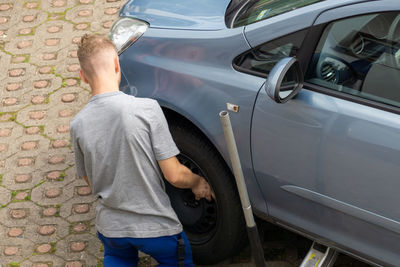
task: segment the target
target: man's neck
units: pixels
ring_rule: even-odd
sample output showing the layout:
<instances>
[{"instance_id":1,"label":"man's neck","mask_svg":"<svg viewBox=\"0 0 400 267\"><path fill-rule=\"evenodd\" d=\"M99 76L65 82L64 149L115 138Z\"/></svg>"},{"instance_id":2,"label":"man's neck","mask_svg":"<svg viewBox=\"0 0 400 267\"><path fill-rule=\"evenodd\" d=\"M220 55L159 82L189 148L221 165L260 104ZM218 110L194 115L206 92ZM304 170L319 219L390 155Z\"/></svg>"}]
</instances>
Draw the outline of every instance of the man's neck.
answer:
<instances>
[{"instance_id":1,"label":"man's neck","mask_svg":"<svg viewBox=\"0 0 400 267\"><path fill-rule=\"evenodd\" d=\"M111 79L108 80L104 79L96 79L96 81L92 81L94 82L90 83L90 86L92 90L92 96L94 96L100 94L119 91L119 87L117 82L115 80Z\"/></svg>"},{"instance_id":2,"label":"man's neck","mask_svg":"<svg viewBox=\"0 0 400 267\"><path fill-rule=\"evenodd\" d=\"M119 90L119 88L106 88L96 89L92 88L92 96L93 96L106 93L113 92L118 92Z\"/></svg>"}]
</instances>

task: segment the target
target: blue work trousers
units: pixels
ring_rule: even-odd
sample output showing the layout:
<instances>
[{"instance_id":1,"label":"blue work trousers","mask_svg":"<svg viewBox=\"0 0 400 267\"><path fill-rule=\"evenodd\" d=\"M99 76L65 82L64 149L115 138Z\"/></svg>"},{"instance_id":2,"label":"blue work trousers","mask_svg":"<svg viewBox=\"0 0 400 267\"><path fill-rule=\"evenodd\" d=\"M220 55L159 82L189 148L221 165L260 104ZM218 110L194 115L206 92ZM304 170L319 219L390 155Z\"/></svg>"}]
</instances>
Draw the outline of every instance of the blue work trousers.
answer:
<instances>
[{"instance_id":1,"label":"blue work trousers","mask_svg":"<svg viewBox=\"0 0 400 267\"><path fill-rule=\"evenodd\" d=\"M103 236L102 234L98 232L98 236L104 246L104 258L103 263L105 267L136 267L138 263L138 250L153 257L158 262L160 267L178 267L178 241L179 235L157 237L155 238L111 238ZM185 246L185 267L193 267L192 254L190 244L184 232L180 233L184 240Z\"/></svg>"}]
</instances>

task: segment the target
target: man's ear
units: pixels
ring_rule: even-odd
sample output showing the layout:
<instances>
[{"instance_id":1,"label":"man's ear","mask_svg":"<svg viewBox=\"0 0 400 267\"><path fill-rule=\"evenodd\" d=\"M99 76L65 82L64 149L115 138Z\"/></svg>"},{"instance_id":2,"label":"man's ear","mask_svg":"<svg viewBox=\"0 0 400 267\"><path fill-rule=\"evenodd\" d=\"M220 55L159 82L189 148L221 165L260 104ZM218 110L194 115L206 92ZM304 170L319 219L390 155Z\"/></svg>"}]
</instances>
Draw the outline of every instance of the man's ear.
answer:
<instances>
[{"instance_id":1,"label":"man's ear","mask_svg":"<svg viewBox=\"0 0 400 267\"><path fill-rule=\"evenodd\" d=\"M80 77L83 82L88 83L88 81L85 75L84 74L84 73L81 68L79 72Z\"/></svg>"},{"instance_id":2,"label":"man's ear","mask_svg":"<svg viewBox=\"0 0 400 267\"><path fill-rule=\"evenodd\" d=\"M120 72L120 68L118 56L115 56L114 58L115 72L115 73L119 73Z\"/></svg>"}]
</instances>

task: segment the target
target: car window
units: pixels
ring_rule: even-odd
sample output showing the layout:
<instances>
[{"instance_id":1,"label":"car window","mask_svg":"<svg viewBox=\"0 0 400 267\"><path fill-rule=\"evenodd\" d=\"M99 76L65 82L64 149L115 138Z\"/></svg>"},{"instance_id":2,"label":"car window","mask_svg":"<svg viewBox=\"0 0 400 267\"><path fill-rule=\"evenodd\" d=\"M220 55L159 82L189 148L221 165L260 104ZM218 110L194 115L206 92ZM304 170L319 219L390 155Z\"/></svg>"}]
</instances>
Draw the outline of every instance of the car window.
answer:
<instances>
[{"instance_id":1,"label":"car window","mask_svg":"<svg viewBox=\"0 0 400 267\"><path fill-rule=\"evenodd\" d=\"M314 54L306 76L306 81L334 90L397 107L400 107L400 12L388 12L386 13L372 14L345 19L331 23L325 30Z\"/></svg>"},{"instance_id":2,"label":"car window","mask_svg":"<svg viewBox=\"0 0 400 267\"><path fill-rule=\"evenodd\" d=\"M234 66L240 71L246 72L257 75L257 76L266 77L271 70L278 61L283 58L291 56L296 56L306 35L306 29L298 32L279 38L259 46L237 57L234 61Z\"/></svg>"},{"instance_id":3,"label":"car window","mask_svg":"<svg viewBox=\"0 0 400 267\"><path fill-rule=\"evenodd\" d=\"M314 3L324 1L322 0L301 0L303 1L295 0L251 0L246 2L242 1L243 4L230 5L231 6L235 7L236 13L233 12L227 12L227 15L233 13L236 15L231 15L233 20L232 25L233 28L243 26L257 22L280 14L302 7L309 5ZM237 1L231 1L236 3Z\"/></svg>"}]
</instances>

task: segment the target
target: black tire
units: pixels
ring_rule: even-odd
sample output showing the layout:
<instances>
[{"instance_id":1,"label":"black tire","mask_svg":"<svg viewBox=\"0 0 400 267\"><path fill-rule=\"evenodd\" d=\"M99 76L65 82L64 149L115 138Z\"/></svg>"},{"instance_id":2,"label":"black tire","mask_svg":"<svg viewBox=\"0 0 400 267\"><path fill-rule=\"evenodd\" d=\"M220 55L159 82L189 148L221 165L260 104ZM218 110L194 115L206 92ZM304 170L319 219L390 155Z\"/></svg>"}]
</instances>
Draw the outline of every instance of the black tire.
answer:
<instances>
[{"instance_id":1,"label":"black tire","mask_svg":"<svg viewBox=\"0 0 400 267\"><path fill-rule=\"evenodd\" d=\"M174 139L181 153L178 157L180 161L194 172L206 178L216 194L216 200L209 202L204 199L200 201L195 201L194 197L190 190L184 190L175 188L167 183L167 191L171 199L171 203L183 225L186 233L190 241L193 253L193 257L196 264L215 264L239 252L247 242L246 227L238 194L233 176L223 160L211 143L202 136L199 132L184 125L171 124L170 129Z\"/></svg>"}]
</instances>

